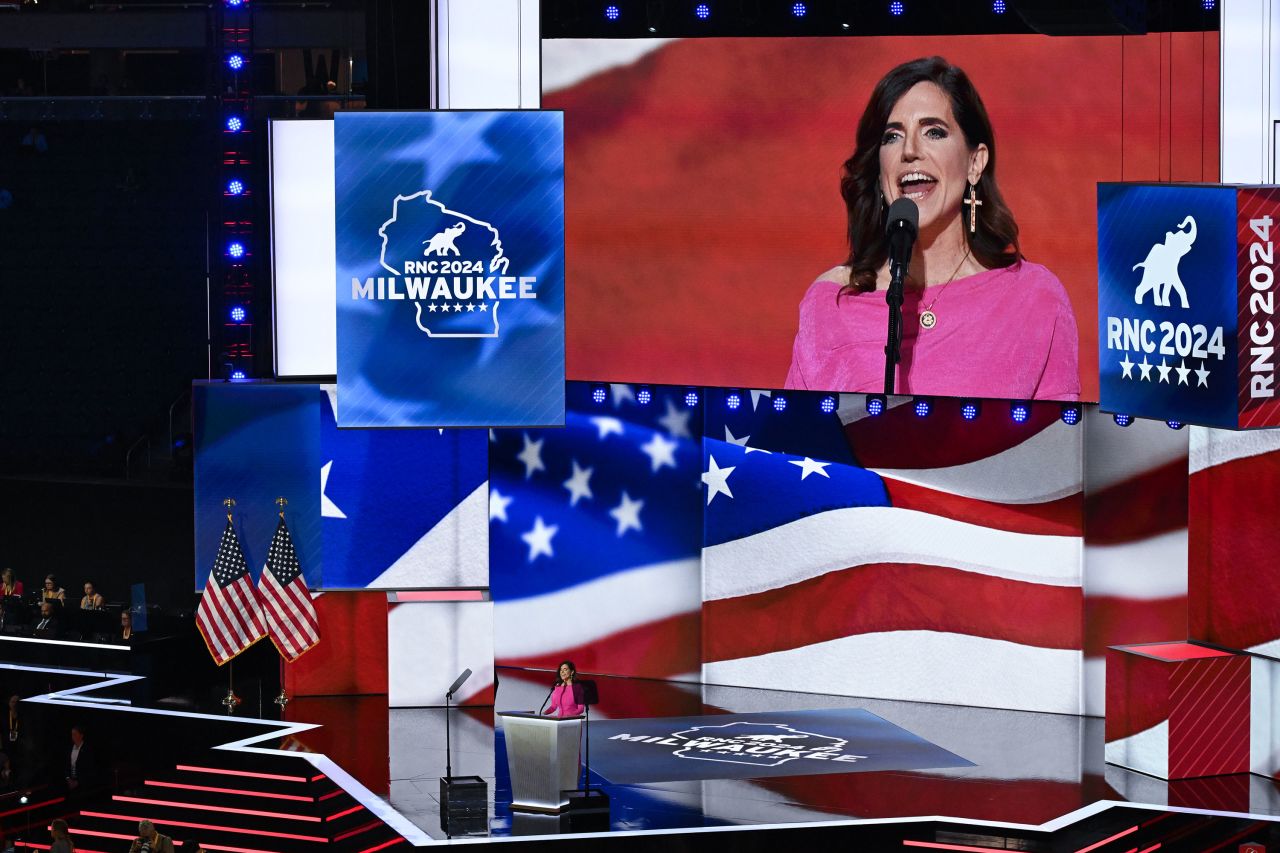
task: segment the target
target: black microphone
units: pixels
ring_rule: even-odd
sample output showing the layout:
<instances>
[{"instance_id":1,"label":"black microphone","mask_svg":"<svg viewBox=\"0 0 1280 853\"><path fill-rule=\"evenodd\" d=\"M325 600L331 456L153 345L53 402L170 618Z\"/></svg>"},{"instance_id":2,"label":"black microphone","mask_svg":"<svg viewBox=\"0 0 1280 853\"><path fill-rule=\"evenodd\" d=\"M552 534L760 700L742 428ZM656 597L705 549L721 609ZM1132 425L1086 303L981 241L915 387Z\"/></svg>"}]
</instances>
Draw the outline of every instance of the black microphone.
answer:
<instances>
[{"instance_id":1,"label":"black microphone","mask_svg":"<svg viewBox=\"0 0 1280 853\"><path fill-rule=\"evenodd\" d=\"M903 281L906 277L914 243L918 234L919 211L915 201L901 196L889 206L886 232L888 237L891 280Z\"/></svg>"},{"instance_id":2,"label":"black microphone","mask_svg":"<svg viewBox=\"0 0 1280 853\"><path fill-rule=\"evenodd\" d=\"M895 369L900 359L902 316L901 308L904 298L904 286L915 240L918 234L919 210L915 202L902 196L891 204L888 211L886 231L889 245L889 262L890 280L885 299L888 306L888 321L884 389L885 395L893 395L895 388Z\"/></svg>"},{"instance_id":3,"label":"black microphone","mask_svg":"<svg viewBox=\"0 0 1280 853\"><path fill-rule=\"evenodd\" d=\"M562 682L558 677L557 679L553 684L547 695L539 707L537 714L541 715L543 709L554 691L555 687L560 686Z\"/></svg>"}]
</instances>

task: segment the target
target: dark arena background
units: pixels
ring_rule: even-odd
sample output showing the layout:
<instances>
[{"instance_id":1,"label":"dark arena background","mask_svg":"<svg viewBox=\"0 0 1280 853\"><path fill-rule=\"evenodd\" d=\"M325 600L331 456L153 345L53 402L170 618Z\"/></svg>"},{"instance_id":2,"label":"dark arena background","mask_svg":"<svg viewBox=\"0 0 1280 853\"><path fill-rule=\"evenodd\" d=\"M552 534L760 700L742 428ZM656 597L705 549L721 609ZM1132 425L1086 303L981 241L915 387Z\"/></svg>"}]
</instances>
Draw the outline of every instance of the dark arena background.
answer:
<instances>
[{"instance_id":1,"label":"dark arena background","mask_svg":"<svg viewBox=\"0 0 1280 853\"><path fill-rule=\"evenodd\" d=\"M1106 406L1106 373L1155 387L1218 383L1211 357L1156 352L1125 369L1100 339L1099 184L1268 185L1275 180L1275 23L1271 0L203 0L0 0L0 695L0 851L375 851L508 842L536 849L843 849L1124 853L1280 850L1280 441L1274 429L1227 430ZM909 294L898 393L879 393L885 336L837 342L820 322L814 347L836 367L819 376L801 366L812 288L836 290L851 247L840 181L872 90L892 67L934 55L965 70L990 117L1001 185L1026 260L1055 282L1053 324L1071 351L1058 385L1017 397L997 392L1024 364L921 375L935 305L942 333L969 274ZM455 347L465 367L420 346L426 325L377 326L375 300L350 310L347 281L387 273L388 210L423 193L470 201L441 208L503 273L564 286L530 306L502 305L505 329ZM534 362L549 352L558 420L450 421L462 403L513 408L536 393ZM976 360L1045 318L1008 307L972 351ZM353 165L344 134L381 115L392 129ZM388 390L403 377L452 395L452 408ZM948 179L924 154L897 190ZM1208 285L1190 253L1181 273L1198 311ZM354 399L382 401L386 422L353 424ZM875 350L872 381L848 367L859 344ZM506 362L529 367L505 385L484 372ZM1219 351L1249 342L1245 311ZM1186 234L1181 209L1150 236ZM489 322L481 297L448 299ZM359 274L344 255L353 245L370 256Z\"/></svg>"}]
</instances>

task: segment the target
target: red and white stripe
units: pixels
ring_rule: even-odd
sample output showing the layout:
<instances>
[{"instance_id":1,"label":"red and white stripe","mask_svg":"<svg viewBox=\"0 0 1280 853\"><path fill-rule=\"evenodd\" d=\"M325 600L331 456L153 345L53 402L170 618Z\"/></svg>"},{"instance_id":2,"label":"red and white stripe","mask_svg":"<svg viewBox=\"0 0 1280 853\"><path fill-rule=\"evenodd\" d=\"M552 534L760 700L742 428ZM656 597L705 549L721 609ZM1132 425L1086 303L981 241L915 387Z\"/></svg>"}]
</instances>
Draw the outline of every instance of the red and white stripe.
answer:
<instances>
[{"instance_id":1,"label":"red and white stripe","mask_svg":"<svg viewBox=\"0 0 1280 853\"><path fill-rule=\"evenodd\" d=\"M1192 433L1191 469L1190 590L1195 607L1191 610L1191 636L1229 648L1252 651L1273 656L1280 655L1280 610L1274 603L1280 600L1280 566L1274 558L1280 547L1280 431L1235 432L1196 428Z\"/></svg>"},{"instance_id":2,"label":"red and white stripe","mask_svg":"<svg viewBox=\"0 0 1280 853\"><path fill-rule=\"evenodd\" d=\"M309 592L300 572L291 583L282 586L268 566L261 574L258 590L269 635L285 660L291 662L316 645L320 638L318 617Z\"/></svg>"},{"instance_id":3,"label":"red and white stripe","mask_svg":"<svg viewBox=\"0 0 1280 853\"><path fill-rule=\"evenodd\" d=\"M225 588L221 587L211 571L197 613L197 625L217 666L224 664L267 635L264 618L253 586L247 573Z\"/></svg>"},{"instance_id":4,"label":"red and white stripe","mask_svg":"<svg viewBox=\"0 0 1280 853\"><path fill-rule=\"evenodd\" d=\"M1189 430L1173 431L1160 421L1136 420L1127 428L1118 428L1110 416L1090 407L1086 410L1085 535L1085 713L1102 717L1105 709L1105 655L1108 646L1184 640L1188 637L1187 554L1188 458Z\"/></svg>"},{"instance_id":5,"label":"red and white stripe","mask_svg":"<svg viewBox=\"0 0 1280 853\"><path fill-rule=\"evenodd\" d=\"M841 409L849 442L860 463L883 476L893 507L838 508L703 550L703 680L708 683L1080 714L1083 635L1082 504L1083 430L1061 423L1057 406L1036 406L1028 424L1014 425L1005 412L989 412L974 423L959 418L957 401L935 401L935 413L918 419L909 407L894 405L878 418L857 417L861 394Z\"/></svg>"},{"instance_id":6,"label":"red and white stripe","mask_svg":"<svg viewBox=\"0 0 1280 853\"><path fill-rule=\"evenodd\" d=\"M554 668L561 660L572 660L581 672L601 672L651 678L670 678L698 671L701 615L700 561L696 558L645 565L538 596L494 604L494 649L498 666Z\"/></svg>"}]
</instances>

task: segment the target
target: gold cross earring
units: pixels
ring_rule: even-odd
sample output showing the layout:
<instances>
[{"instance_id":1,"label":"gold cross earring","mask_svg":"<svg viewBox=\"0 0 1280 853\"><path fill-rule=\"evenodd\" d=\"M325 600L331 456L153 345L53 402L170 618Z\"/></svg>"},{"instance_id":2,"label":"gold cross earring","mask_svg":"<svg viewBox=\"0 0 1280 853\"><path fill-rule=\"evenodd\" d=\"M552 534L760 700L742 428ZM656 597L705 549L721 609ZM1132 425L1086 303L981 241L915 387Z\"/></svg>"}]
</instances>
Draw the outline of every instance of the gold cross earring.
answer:
<instances>
[{"instance_id":1,"label":"gold cross earring","mask_svg":"<svg viewBox=\"0 0 1280 853\"><path fill-rule=\"evenodd\" d=\"M968 184L968 193L967 197L963 199L963 203L969 206L969 233L976 233L977 219L977 208L983 204L977 197L975 184Z\"/></svg>"}]
</instances>

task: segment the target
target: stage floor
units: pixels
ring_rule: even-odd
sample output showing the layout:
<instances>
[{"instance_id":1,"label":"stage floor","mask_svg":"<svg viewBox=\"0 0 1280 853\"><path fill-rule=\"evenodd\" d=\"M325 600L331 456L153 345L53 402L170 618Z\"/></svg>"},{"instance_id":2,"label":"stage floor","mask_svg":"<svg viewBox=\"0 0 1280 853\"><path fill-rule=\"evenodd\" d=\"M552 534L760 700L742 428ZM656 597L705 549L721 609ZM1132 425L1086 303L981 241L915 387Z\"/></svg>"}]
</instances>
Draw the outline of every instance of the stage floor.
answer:
<instances>
[{"instance_id":1,"label":"stage floor","mask_svg":"<svg viewBox=\"0 0 1280 853\"><path fill-rule=\"evenodd\" d=\"M600 677L601 705L593 711L593 720L834 709L865 710L973 763L969 766L814 775L617 784L592 776L611 798L611 828L616 831L714 826L784 824L849 819L933 816L1038 825L1104 799L1255 814L1280 814L1280 795L1274 782L1249 775L1170 783L1104 764L1102 719L780 691ZM442 838L438 779L445 773L444 709L390 709L389 714L390 788L388 802L433 838ZM454 775L478 775L488 782L491 836L542 834L551 826L545 819L513 813L502 731L491 708L455 711L452 733ZM537 708L554 678L550 673L500 669L496 705L498 711ZM604 735L593 732L593 745ZM330 753L341 764L345 757Z\"/></svg>"},{"instance_id":2,"label":"stage floor","mask_svg":"<svg viewBox=\"0 0 1280 853\"><path fill-rule=\"evenodd\" d=\"M607 777L656 780L626 784L593 777L612 800L606 828L616 833L658 830L646 843L655 849L698 829L754 829L734 837L740 849L772 850L786 841L773 827L790 827L811 846L857 843L863 849L883 849L883 843L970 844L942 849L1021 849L1046 853L1073 851L1114 835L1177 853L1215 849L1215 843L1247 838L1280 850L1280 798L1275 781L1242 774L1170 784L1104 764L1101 719L633 679L600 677L600 704L593 709L592 756ZM289 701L282 720L264 719L255 701L218 714L216 690L204 704L158 697L145 678L0 663L8 687L24 697L20 709L38 721L39 754L56 755L71 725L87 726L112 769L112 779L71 800L41 795L4 813L37 827L58 816L86 837L125 838L138 809L181 836L198 829L213 849L266 853L243 845L248 838L270 837L272 853L327 847L368 853L400 844L423 845L443 837L438 779L446 772L444 709L389 709L385 696L299 698ZM452 714L453 774L483 777L488 799L474 834L498 838L603 830L597 826L513 812L501 719L488 707L456 709ZM547 672L501 669L497 693L498 711L538 708L553 680ZM614 742L613 765L605 745L611 728L632 735ZM243 809L249 796L270 797L269 808ZM780 741L797 757L782 761L772 745ZM297 832L299 821L310 821L323 836ZM1101 802L1146 804L1153 809L1118 808ZM836 764L835 755L872 760Z\"/></svg>"}]
</instances>

